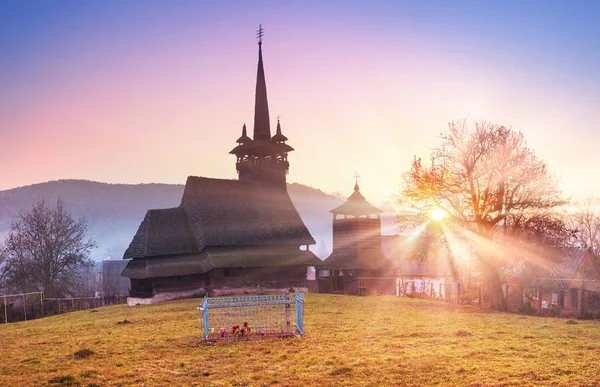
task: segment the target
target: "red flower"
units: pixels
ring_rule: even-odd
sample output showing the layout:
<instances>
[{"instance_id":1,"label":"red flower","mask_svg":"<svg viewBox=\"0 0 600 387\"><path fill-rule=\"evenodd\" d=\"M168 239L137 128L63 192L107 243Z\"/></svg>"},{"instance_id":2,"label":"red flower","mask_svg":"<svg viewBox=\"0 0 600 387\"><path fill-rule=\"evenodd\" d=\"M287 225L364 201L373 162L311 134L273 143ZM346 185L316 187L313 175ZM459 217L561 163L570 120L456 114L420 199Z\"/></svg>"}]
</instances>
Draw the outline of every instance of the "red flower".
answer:
<instances>
[{"instance_id":1,"label":"red flower","mask_svg":"<svg viewBox=\"0 0 600 387\"><path fill-rule=\"evenodd\" d=\"M244 322L243 325L245 328L248 328L248 323L246 322Z\"/></svg>"}]
</instances>

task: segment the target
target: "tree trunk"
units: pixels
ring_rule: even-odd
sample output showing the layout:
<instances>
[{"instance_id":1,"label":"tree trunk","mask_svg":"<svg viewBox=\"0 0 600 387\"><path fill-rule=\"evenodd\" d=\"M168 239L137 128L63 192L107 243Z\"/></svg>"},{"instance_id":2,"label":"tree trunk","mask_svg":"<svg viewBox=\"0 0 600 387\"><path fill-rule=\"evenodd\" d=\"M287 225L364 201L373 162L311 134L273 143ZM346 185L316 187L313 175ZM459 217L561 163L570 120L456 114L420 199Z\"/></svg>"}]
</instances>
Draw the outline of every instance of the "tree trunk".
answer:
<instances>
[{"instance_id":1,"label":"tree trunk","mask_svg":"<svg viewBox=\"0 0 600 387\"><path fill-rule=\"evenodd\" d=\"M486 288L487 298L490 302L490 309L495 310L506 311L507 309L506 301L504 295L501 281L499 273L499 269L493 264L485 263L485 271L487 286Z\"/></svg>"}]
</instances>

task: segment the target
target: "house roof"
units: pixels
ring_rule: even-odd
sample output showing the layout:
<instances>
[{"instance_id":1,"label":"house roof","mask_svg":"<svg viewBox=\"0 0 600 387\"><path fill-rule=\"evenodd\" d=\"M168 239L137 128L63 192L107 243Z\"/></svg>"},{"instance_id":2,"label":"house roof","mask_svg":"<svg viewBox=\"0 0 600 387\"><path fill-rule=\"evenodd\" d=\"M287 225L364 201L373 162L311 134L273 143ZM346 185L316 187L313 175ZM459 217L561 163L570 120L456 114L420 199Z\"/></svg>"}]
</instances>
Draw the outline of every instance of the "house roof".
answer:
<instances>
[{"instance_id":1,"label":"house roof","mask_svg":"<svg viewBox=\"0 0 600 387\"><path fill-rule=\"evenodd\" d=\"M296 266L305 266L318 265L322 262L311 251L271 249L258 247L241 250L233 248L209 248L198 254L191 254L175 256L164 256L136 259L132 260L122 272L123 277L138 279L183 275L202 274L216 268L234 268Z\"/></svg>"},{"instance_id":2,"label":"house roof","mask_svg":"<svg viewBox=\"0 0 600 387\"><path fill-rule=\"evenodd\" d=\"M556 250L555 253L559 255L561 259L552 267L544 268L539 268L533 281L534 285L542 287L553 288L559 289L560 288L565 289L569 287L570 282L578 277L578 272L588 253L588 250L584 248L570 248L572 249Z\"/></svg>"},{"instance_id":3,"label":"house roof","mask_svg":"<svg viewBox=\"0 0 600 387\"><path fill-rule=\"evenodd\" d=\"M308 245L315 243L288 195L286 187L261 184L257 182L196 177L188 177L180 207L169 209L148 211L123 258L137 258L200 253L206 246L227 246Z\"/></svg>"}]
</instances>

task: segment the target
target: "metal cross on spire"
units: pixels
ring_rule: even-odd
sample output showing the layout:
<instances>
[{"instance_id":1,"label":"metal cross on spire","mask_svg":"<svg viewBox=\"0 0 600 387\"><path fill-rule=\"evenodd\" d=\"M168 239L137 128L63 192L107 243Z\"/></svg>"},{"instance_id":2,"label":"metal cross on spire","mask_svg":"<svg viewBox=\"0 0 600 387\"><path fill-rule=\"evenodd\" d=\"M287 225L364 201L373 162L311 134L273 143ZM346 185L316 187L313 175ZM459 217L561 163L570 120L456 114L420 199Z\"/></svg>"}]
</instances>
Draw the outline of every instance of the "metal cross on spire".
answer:
<instances>
[{"instance_id":1,"label":"metal cross on spire","mask_svg":"<svg viewBox=\"0 0 600 387\"><path fill-rule=\"evenodd\" d=\"M354 191L358 191L359 189L358 182L358 178L361 176L359 176L357 171L356 171L354 176L355 180L355 182Z\"/></svg>"},{"instance_id":2,"label":"metal cross on spire","mask_svg":"<svg viewBox=\"0 0 600 387\"><path fill-rule=\"evenodd\" d=\"M264 29L262 28L262 24L260 24L258 29L257 32L256 36L259 42L259 44L262 44L262 39L264 35Z\"/></svg>"}]
</instances>

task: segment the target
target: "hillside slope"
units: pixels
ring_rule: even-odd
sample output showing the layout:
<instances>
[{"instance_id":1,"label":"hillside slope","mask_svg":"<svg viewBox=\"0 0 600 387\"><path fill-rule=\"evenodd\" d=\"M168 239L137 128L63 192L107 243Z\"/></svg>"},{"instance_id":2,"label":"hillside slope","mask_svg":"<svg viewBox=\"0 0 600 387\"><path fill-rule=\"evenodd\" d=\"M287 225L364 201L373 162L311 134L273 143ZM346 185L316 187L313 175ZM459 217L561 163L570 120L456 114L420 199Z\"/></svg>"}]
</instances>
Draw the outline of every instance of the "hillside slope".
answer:
<instances>
[{"instance_id":1,"label":"hillside slope","mask_svg":"<svg viewBox=\"0 0 600 387\"><path fill-rule=\"evenodd\" d=\"M130 307L119 305L0 326L1 359L0 364L0 386L46 385L57 386L193 386L400 386L528 386L541 385L564 386L594 386L599 384L600 324L596 321L578 321L565 324L565 319L530 317L500 313L480 313L472 308L433 301L386 296L360 297L308 294L305 303L305 337L297 339L274 339L205 345L201 343L196 300L175 301L156 305Z\"/></svg>"},{"instance_id":2,"label":"hillside slope","mask_svg":"<svg viewBox=\"0 0 600 387\"><path fill-rule=\"evenodd\" d=\"M112 184L81 180L60 180L0 191L0 240L4 240L10 228L10 224L19 211L28 211L38 200L43 199L52 204L60 197L70 212L76 217L85 216L88 222L90 236L99 244L94 254L94 259L120 259L148 209L174 207L179 206L184 189L184 185L156 184ZM328 211L342 203L340 199L314 188L294 183L288 186L288 192L299 213L318 244L312 249L324 259L331 246L331 215Z\"/></svg>"}]
</instances>

